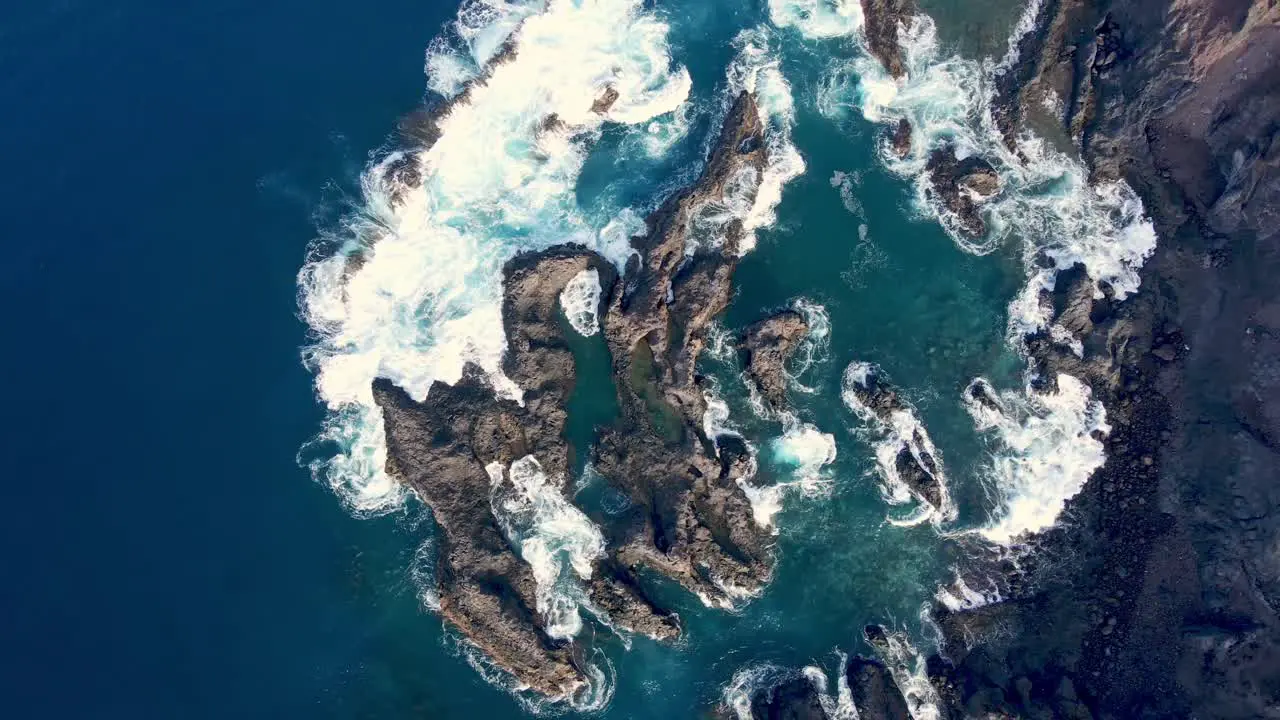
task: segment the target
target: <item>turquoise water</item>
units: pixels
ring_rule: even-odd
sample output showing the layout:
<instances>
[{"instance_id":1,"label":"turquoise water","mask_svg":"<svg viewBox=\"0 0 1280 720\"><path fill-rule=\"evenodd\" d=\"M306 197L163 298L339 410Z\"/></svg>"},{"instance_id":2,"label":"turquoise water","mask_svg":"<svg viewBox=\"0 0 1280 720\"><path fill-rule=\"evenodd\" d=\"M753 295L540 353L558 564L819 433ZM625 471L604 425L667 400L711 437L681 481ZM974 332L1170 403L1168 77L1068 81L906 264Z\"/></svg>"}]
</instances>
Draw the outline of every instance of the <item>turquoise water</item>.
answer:
<instances>
[{"instance_id":1,"label":"turquoise water","mask_svg":"<svg viewBox=\"0 0 1280 720\"><path fill-rule=\"evenodd\" d=\"M12 239L0 284L11 345L0 361L10 382L11 411L4 418L11 513L1 531L7 554L2 685L13 717L522 717L528 708L470 666L455 639L426 606L433 531L428 513L413 501L311 480L307 463L332 460L335 443L307 443L323 427L343 429L298 350L318 343L298 298L297 272L309 256L388 224L360 183L395 144L394 123L422 99L424 54L457 16L454 3L391 2L359 7L267 0L173 7L135 1L106 7L80 2L0 9L0 151L11 167L2 202ZM868 621L893 625L928 648L918 611L951 572L937 527L890 525L872 459L874 438L840 399L841 373L854 360L877 362L915 407L944 459L958 516L944 531L984 525L993 511L982 485L988 450L958 398L979 374L1003 388L1018 388L1022 364L1005 341L1008 304L1025 281L1017 233L985 257L966 253L913 201L911 180L886 170L874 151L882 130L856 113L824 116L817 103L833 64L859 53L848 36L819 41L773 27L765 3L727 1L649 3L641 9L667 22L657 75L684 66L691 82L680 108L631 125L607 124L567 180L517 233L509 214L491 235L417 248L450 273L425 284L463 282L469 301L489 290L485 274L510 250L591 236L629 207L641 214L693 176L721 117L742 30L762 28L795 105L789 137L808 167L785 185L775 216L737 270L738 293L720 324L730 334L801 297L822 305L830 319L830 341L799 379L814 392L792 392L793 412L835 440L837 455L821 472L825 493L787 493L776 519L779 565L769 589L735 613L713 610L676 588L663 588L688 630L675 646L597 633L616 693L601 715L620 718L693 717L715 704L736 672L765 663L838 669L838 652L865 652L859 629ZM931 2L945 51L999 56L1017 8ZM759 483L789 481L791 469L773 455L780 424L754 415L734 367L707 356L702 369L716 378L735 425L760 451ZM601 391L607 360L598 336L578 343L586 378L572 402L572 440L578 448L614 413L612 393ZM443 322L479 308L423 303L395 308L404 325L379 325L376 341L435 341ZM584 507L617 502L598 479L576 495ZM656 48L627 46L631 67L640 68ZM493 218L471 214L456 226L478 228ZM384 367L402 373L425 354ZM600 73L621 60L595 57Z\"/></svg>"},{"instance_id":2,"label":"turquoise water","mask_svg":"<svg viewBox=\"0 0 1280 720\"><path fill-rule=\"evenodd\" d=\"M806 163L805 173L786 184L775 224L758 231L758 247L745 257L736 274L737 293L720 326L731 335L800 297L820 305L830 318L830 339L798 379L812 391L791 393L796 416L835 438L838 456L821 471L822 492L786 494L777 522L778 568L770 588L735 612L712 609L672 586L661 592L685 621L685 636L673 646L638 637L625 642L597 626L583 632L605 654L613 700L601 711L608 717L681 717L693 715L718 703L735 672L769 663L792 669L814 664L836 677L840 653L870 652L860 639L863 625L876 622L903 630L926 650L928 639L919 612L952 571L937 528L929 523L901 528L885 520L908 512L885 504L875 472L873 437L841 400L841 375L851 361L878 363L916 409L944 459L958 516L948 530L983 524L992 510L978 478L987 452L959 398L974 377L987 376L1003 386L1016 386L1023 364L1006 342L1007 306L1026 279L1014 245L981 257L963 252L938 224L913 205L911 183L884 168L875 152L884 129L857 116L832 118L818 112L818 91L834 62L857 52L848 41L809 42L794 31L773 29L764 8L729 2L663 5L656 12L670 25L665 36L673 62L687 67L692 84L684 109L688 132L658 154L642 153L635 127L608 125L593 144L571 192L590 225L603 226L624 207L649 208L694 176L725 104L727 71L743 47L733 39L741 30L761 29L790 89L796 112L790 138ZM569 435L579 473L594 426L609 422L617 412L602 338L571 335L581 378L570 404ZM772 441L784 431L776 421L755 416L733 362L705 356L702 363L731 409L729 422L760 450L758 483L787 482L793 468L776 457ZM393 703L398 693L415 696L415 670L467 667L456 647L439 641L387 658L385 684L372 701ZM603 478L582 479L575 500L590 513L602 513L619 500ZM398 596L404 624L433 625L432 617ZM438 717L450 717L466 693L456 692L444 706L436 698L420 701ZM515 700L494 700L496 713L515 716L522 710ZM521 695L524 710L566 711ZM412 501L392 518L418 517ZM431 535L425 526L403 537L406 542ZM394 575L394 553L385 571Z\"/></svg>"}]
</instances>

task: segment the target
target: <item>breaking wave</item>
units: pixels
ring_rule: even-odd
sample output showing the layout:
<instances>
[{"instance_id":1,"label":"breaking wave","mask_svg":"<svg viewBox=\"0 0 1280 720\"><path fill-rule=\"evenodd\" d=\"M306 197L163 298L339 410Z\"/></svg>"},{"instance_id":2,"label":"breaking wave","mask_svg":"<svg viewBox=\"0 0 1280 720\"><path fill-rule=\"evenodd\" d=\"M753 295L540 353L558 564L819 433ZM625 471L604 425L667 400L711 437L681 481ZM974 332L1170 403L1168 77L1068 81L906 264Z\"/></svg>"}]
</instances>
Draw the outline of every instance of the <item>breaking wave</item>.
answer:
<instances>
[{"instance_id":1,"label":"breaking wave","mask_svg":"<svg viewBox=\"0 0 1280 720\"><path fill-rule=\"evenodd\" d=\"M813 664L797 670L786 668L770 663L751 665L738 670L724 688L721 695L721 706L732 712L738 720L763 720L754 717L751 708L752 696L760 692L772 692L783 683L800 679L807 681L813 688L826 717L832 720L857 720L859 716L852 700L845 673L847 655L837 652L840 661L839 672L834 693L830 688L831 683L825 671Z\"/></svg>"},{"instance_id":2,"label":"breaking wave","mask_svg":"<svg viewBox=\"0 0 1280 720\"><path fill-rule=\"evenodd\" d=\"M913 511L905 517L890 517L886 519L892 525L911 526L927 522L938 524L955 518L956 511L951 501L942 465L942 457L912 407L895 395L898 406L888 411L887 418L864 402L858 389L873 389L880 369L871 363L854 361L843 373L841 398L849 409L870 427L878 474L881 479L881 495L888 504L898 506L915 504ZM940 501L936 506L905 482L899 469L899 456L907 453L937 487Z\"/></svg>"},{"instance_id":3,"label":"breaking wave","mask_svg":"<svg viewBox=\"0 0 1280 720\"><path fill-rule=\"evenodd\" d=\"M996 446L989 469L986 488L997 510L992 522L980 530L983 536L996 543L1007 545L1024 535L1053 526L1068 500L1079 492L1093 472L1105 462L1106 456L1101 438L1110 432L1103 403L1091 398L1089 387L1071 375L1058 374L1056 391L1036 391L996 393L984 379L976 379L964 393L964 404L979 430L990 433Z\"/></svg>"},{"instance_id":4,"label":"breaking wave","mask_svg":"<svg viewBox=\"0 0 1280 720\"><path fill-rule=\"evenodd\" d=\"M537 585L537 609L544 619L546 632L551 638L566 639L576 636L583 627L578 608L588 603L579 581L590 579L595 561L604 555L605 543L599 528L579 509L565 498L561 478L548 478L536 458L530 455L513 462L506 474L500 463L492 463L486 467L492 483L490 501L493 512L505 534L531 568Z\"/></svg>"},{"instance_id":5,"label":"breaking wave","mask_svg":"<svg viewBox=\"0 0 1280 720\"><path fill-rule=\"evenodd\" d=\"M905 699L913 720L942 720L941 699L929 678L926 657L918 651L910 641L906 633L901 631L886 631L883 637L883 641L876 646L876 650Z\"/></svg>"},{"instance_id":6,"label":"breaking wave","mask_svg":"<svg viewBox=\"0 0 1280 720\"><path fill-rule=\"evenodd\" d=\"M591 267L576 274L565 286L560 295L560 302L567 318L574 330L584 336L590 336L599 332L598 312L602 291L597 270Z\"/></svg>"},{"instance_id":7,"label":"breaking wave","mask_svg":"<svg viewBox=\"0 0 1280 720\"><path fill-rule=\"evenodd\" d=\"M371 382L376 377L389 378L418 400L425 398L433 381L457 382L467 361L481 366L508 397L520 393L499 371L505 343L501 320L501 266L517 252L573 241L595 249L621 267L631 252L629 238L639 217L625 212L600 229L578 209L574 188L585 157L606 122L637 125L674 112L686 101L692 83L687 70L672 63L666 42L667 26L638 0L553 1L545 3L467 2L447 34L432 44L427 63L432 89L456 99L437 123L441 138L424 151L396 152L368 167L362 179L363 207L331 236L317 241L299 275L299 305L315 339L305 353L305 362L316 374L316 392L330 412L318 441L331 451L309 463L315 477L331 486L354 512L369 516L399 508L405 492L384 473L386 449L380 413L372 401ZM604 113L593 111L594 102L612 88L619 95ZM505 44L511 57L484 69ZM393 172L408 164L415 172Z\"/></svg>"}]
</instances>

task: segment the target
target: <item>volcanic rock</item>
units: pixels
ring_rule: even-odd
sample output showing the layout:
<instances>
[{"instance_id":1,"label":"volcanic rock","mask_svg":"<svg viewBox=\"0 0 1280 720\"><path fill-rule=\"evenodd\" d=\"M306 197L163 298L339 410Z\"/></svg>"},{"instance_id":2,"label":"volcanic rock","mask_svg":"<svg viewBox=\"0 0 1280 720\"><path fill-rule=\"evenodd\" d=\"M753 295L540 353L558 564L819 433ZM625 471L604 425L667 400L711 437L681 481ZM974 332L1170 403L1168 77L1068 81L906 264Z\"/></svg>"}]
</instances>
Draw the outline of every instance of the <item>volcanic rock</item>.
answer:
<instances>
[{"instance_id":1,"label":"volcanic rock","mask_svg":"<svg viewBox=\"0 0 1280 720\"><path fill-rule=\"evenodd\" d=\"M786 401L787 376L785 364L809 330L808 324L800 313L787 309L749 327L744 333L739 344L739 353L748 376L754 383L768 403L775 409L783 407Z\"/></svg>"}]
</instances>

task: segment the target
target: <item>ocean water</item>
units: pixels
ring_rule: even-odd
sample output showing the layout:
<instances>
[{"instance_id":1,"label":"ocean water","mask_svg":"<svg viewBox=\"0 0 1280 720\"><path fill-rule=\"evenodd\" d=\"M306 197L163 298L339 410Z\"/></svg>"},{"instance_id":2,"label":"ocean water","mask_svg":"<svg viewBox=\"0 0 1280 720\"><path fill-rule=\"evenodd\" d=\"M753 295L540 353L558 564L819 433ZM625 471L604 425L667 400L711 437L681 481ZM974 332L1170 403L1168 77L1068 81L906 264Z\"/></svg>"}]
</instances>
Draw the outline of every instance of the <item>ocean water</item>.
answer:
<instances>
[{"instance_id":1,"label":"ocean water","mask_svg":"<svg viewBox=\"0 0 1280 720\"><path fill-rule=\"evenodd\" d=\"M834 703L843 655L871 651L860 639L863 624L883 623L926 652L931 638L920 612L951 579L960 538L1016 547L1018 531L1043 527L1099 460L1091 432L1106 421L1083 390L1045 397L1029 390L1014 330L1047 324L1033 293L1077 259L1123 294L1152 239L1125 187L1089 189L1078 166L1026 137L1031 167L1016 166L984 122L985 94L1023 9L1013 2L923 4L936 21L908 27L910 80L898 88L860 50L858 5L799 1L408 3L355 7L276 0L179 8L132 1L107 8L80 2L0 9L0 139L9 248L0 284L10 345L2 360L13 405L3 421L9 487L3 692L13 717L521 717L528 713L689 718L781 671L824 672ZM726 612L670 589L686 631L675 645L617 636L590 620L564 628L598 649L596 696L551 704L513 690L431 612L433 537L427 510L382 472L381 427L367 388L373 376L390 377L421 398L433 379L454 380L465 359L496 372L502 349L499 267L512 254L573 239L621 261L646 212L696 175L732 93L749 87L762 99L771 161L757 202L726 208L752 228L756 243L737 268L735 298L718 325L723 339L781 307L801 308L815 329L794 364L790 409L762 413L740 378L732 353L713 346L701 363L718 390L709 427L748 438L760 460L750 487L760 521L776 530L779 567L769 588ZM882 152L886 120L911 117L920 149L945 142L992 159L1007 190L988 210L992 234L981 244L957 238L922 193L923 155L896 162ZM949 503L928 514L876 462L900 438L860 416L843 397L855 363L871 363L898 389L941 460ZM394 124L425 97L455 94L518 26L518 54L451 116L442 140L422 159L427 181L395 205L378 169L400 151ZM570 403L569 441L579 449L617 412L600 334L573 337L582 378ZM570 497L587 509L618 501L576 453ZM592 553L590 527L568 538L546 536L536 519L520 529L528 547ZM966 404L963 392L979 377L1000 393L1002 413ZM590 332L587 277L567 300L567 323ZM607 121L585 112L606 81L621 91ZM574 132L533 135L545 113L555 112ZM341 271L352 253L366 256L358 272ZM529 498L546 489L530 474Z\"/></svg>"}]
</instances>

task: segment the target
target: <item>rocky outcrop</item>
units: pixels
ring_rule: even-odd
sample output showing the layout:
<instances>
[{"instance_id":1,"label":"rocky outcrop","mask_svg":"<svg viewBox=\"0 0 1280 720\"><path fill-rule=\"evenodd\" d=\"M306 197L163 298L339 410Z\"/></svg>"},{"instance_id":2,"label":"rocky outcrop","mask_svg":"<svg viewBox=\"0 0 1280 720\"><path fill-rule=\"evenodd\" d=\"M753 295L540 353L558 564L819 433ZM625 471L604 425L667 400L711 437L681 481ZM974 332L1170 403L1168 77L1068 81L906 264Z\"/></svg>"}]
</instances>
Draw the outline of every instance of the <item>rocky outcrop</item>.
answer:
<instances>
[{"instance_id":1,"label":"rocky outcrop","mask_svg":"<svg viewBox=\"0 0 1280 720\"><path fill-rule=\"evenodd\" d=\"M530 688L552 697L572 694L587 681L572 639L556 638L538 606L538 586L494 500L517 492L511 466L532 457L556 493L570 471L564 434L568 400L578 376L559 299L566 284L583 270L595 270L600 277L602 326L612 354L622 412L616 426L605 429L592 454L597 471L630 497L631 509L603 527L610 548L582 583L592 604L616 626L665 640L680 632L674 615L651 603L637 572L643 566L672 578L711 601L730 604L743 593L755 592L769 577L772 565L767 533L753 523L750 504L736 480L749 472L750 455L742 443L716 443L700 430L704 403L695 367L710 320L727 305L742 231L740 219L719 227L720 238L694 237L704 213L715 214L746 173L760 174L765 161L760 120L753 97L738 96L699 182L665 202L649 219L648 235L634 240L641 254L620 280L610 263L582 246L566 245L515 257L504 266L503 320L508 346L501 370L519 390L519 401L495 390L481 369L469 364L458 384L433 383L425 400L418 402L388 380L378 379L372 389L385 421L388 474L409 486L430 507L438 529L437 581L441 615L488 656Z\"/></svg>"},{"instance_id":2,"label":"rocky outcrop","mask_svg":"<svg viewBox=\"0 0 1280 720\"><path fill-rule=\"evenodd\" d=\"M545 620L537 611L537 587L528 563L519 557L499 522L491 500L495 492L509 490L511 464L532 455L550 478L562 478L567 471L568 448L564 440L565 404L575 381L573 357L565 341L558 303L559 293L573 276L589 267L600 273L602 286L614 285L613 267L597 255L580 247L567 246L514 258L504 268L504 316L509 346L503 370L523 391L522 404L498 395L480 368L468 364L458 384L433 383L424 402L416 401L387 379L374 381L373 396L382 410L387 440L387 473L408 485L432 510L439 546L436 573L441 615L486 654L528 686L550 696L570 694L585 681L568 644L548 636ZM617 624L659 637L672 637L678 632L673 617L656 609L637 588L612 583L604 567L596 569L589 593L614 612Z\"/></svg>"},{"instance_id":3,"label":"rocky outcrop","mask_svg":"<svg viewBox=\"0 0 1280 720\"><path fill-rule=\"evenodd\" d=\"M897 157L901 159L910 155L912 148L912 127L910 121L905 118L900 118L889 138L890 146Z\"/></svg>"},{"instance_id":4,"label":"rocky outcrop","mask_svg":"<svg viewBox=\"0 0 1280 720\"><path fill-rule=\"evenodd\" d=\"M807 322L799 312L787 310L778 313L749 327L743 334L739 343L739 355L748 377L771 407L778 409L786 404L787 375L785 365L809 330Z\"/></svg>"},{"instance_id":5,"label":"rocky outcrop","mask_svg":"<svg viewBox=\"0 0 1280 720\"><path fill-rule=\"evenodd\" d=\"M669 577L714 603L728 605L739 595L757 592L772 572L767 533L753 522L749 499L736 481L747 473L748 459L738 452L726 452L701 429L706 406L696 362L704 346L709 322L728 305L743 231L741 218L710 225L706 218L723 216L727 198L747 175L753 189L766 163L763 129L754 97L744 92L736 98L702 174L694 185L670 198L647 219L648 233L632 240L636 250L604 316L603 329L611 353L621 409L620 422L604 431L593 456L594 467L630 499L632 506L612 534L619 565L631 569L647 567Z\"/></svg>"},{"instance_id":6,"label":"rocky outcrop","mask_svg":"<svg viewBox=\"0 0 1280 720\"><path fill-rule=\"evenodd\" d=\"M904 55L899 38L899 29L909 24L917 9L913 0L860 0L864 19L864 32L868 51L877 58L895 80L903 78L906 74Z\"/></svg>"},{"instance_id":7,"label":"rocky outcrop","mask_svg":"<svg viewBox=\"0 0 1280 720\"><path fill-rule=\"evenodd\" d=\"M871 365L863 365L860 372L854 372L856 365L846 371L845 391L847 401L852 394L852 408L866 419L875 421L884 431L896 439L899 445L895 455L894 468L898 477L918 499L942 511L946 504L946 491L943 484L941 467L929 449L931 444L919 422L899 423L895 416L901 413L914 418L914 411L899 398L898 394L883 378L878 368ZM910 427L910 434L906 436L899 435L899 426Z\"/></svg>"},{"instance_id":8,"label":"rocky outcrop","mask_svg":"<svg viewBox=\"0 0 1280 720\"><path fill-rule=\"evenodd\" d=\"M752 720L827 720L828 716L822 706L820 693L811 681L802 675L798 675L785 680L777 686L760 688L750 697L750 710Z\"/></svg>"},{"instance_id":9,"label":"rocky outcrop","mask_svg":"<svg viewBox=\"0 0 1280 720\"><path fill-rule=\"evenodd\" d=\"M906 701L886 667L880 661L859 656L849 659L846 669L846 679L853 702L858 711L860 720L910 720L911 716Z\"/></svg>"},{"instance_id":10,"label":"rocky outcrop","mask_svg":"<svg viewBox=\"0 0 1280 720\"><path fill-rule=\"evenodd\" d=\"M1107 460L1068 507L1065 526L1032 539L1039 567L1024 568L1015 593L994 605L944 615L951 664L937 660L935 678L956 713L1070 717L1273 717L1280 713L1280 563L1272 549L1280 542L1280 381L1280 316L1273 279L1280 268L1280 142L1276 141L1280 120L1280 7L1267 1L1145 0L1131 4L1064 0L1047 13L1022 58L1023 83L1007 96L1022 99L1019 121L1044 125L1079 148L1097 180L1124 179L1140 193L1161 241L1143 269L1140 292L1120 303L1079 270L1062 274L1051 299L1057 319L1082 344L1083 357L1041 335L1027 341L1045 384L1064 371L1085 380L1108 410ZM1050 87L1061 98L1061 115L1036 119L1033 99Z\"/></svg>"},{"instance_id":11,"label":"rocky outcrop","mask_svg":"<svg viewBox=\"0 0 1280 720\"><path fill-rule=\"evenodd\" d=\"M980 237L986 234L986 223L982 216L980 204L999 193L1001 184L999 176L988 161L976 156L970 156L963 159L957 158L954 148L948 146L932 150L926 168L929 175L931 193L944 208L953 216L960 231L971 237Z\"/></svg>"}]
</instances>

